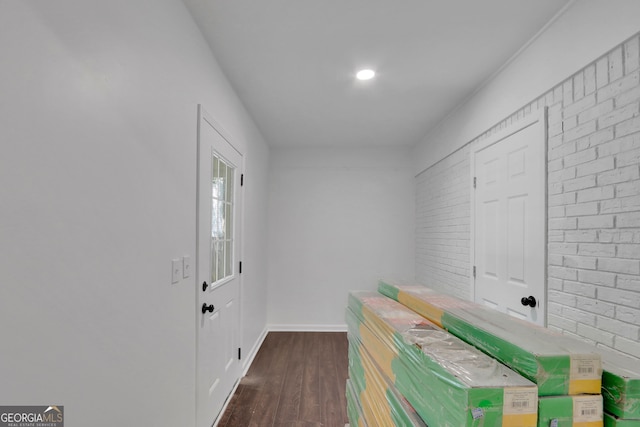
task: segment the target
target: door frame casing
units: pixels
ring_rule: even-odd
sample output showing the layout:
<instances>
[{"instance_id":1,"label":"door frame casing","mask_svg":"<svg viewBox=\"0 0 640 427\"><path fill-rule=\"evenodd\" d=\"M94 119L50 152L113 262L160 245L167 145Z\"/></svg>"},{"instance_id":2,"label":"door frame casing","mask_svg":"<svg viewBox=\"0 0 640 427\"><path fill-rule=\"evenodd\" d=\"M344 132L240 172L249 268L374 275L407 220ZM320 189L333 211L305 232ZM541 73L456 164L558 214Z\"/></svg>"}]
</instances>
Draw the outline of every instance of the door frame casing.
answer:
<instances>
[{"instance_id":1,"label":"door frame casing","mask_svg":"<svg viewBox=\"0 0 640 427\"><path fill-rule=\"evenodd\" d=\"M543 246L544 250L543 259L543 302L543 325L547 326L548 302L548 196L548 174L547 165L548 161L547 150L548 133L547 116L547 107L543 107L520 119L482 140L476 140L470 144L470 174L469 178L470 192L470 239L469 243L470 269L470 300L475 302L476 290L476 281L472 270L476 264L475 244L476 240L476 229L475 222L476 218L474 180L476 176L475 157L478 152L504 140L528 127L538 125L538 139L542 145L542 180L540 184L543 197L543 219L544 237Z\"/></svg>"},{"instance_id":2,"label":"door frame casing","mask_svg":"<svg viewBox=\"0 0 640 427\"><path fill-rule=\"evenodd\" d=\"M235 142L230 132L206 110L202 104L197 105L197 136L196 159L196 232L195 281L195 299L194 303L195 311L195 344L196 348L195 379L195 416L197 422L198 416L199 389L198 382L198 369L199 365L198 358L200 320L201 316L200 307L200 295L201 287L199 279L200 270L199 243L198 236L201 231L198 216L201 208L200 191L200 173L201 131L202 121L206 121L226 142L240 157L240 163L237 167L237 172L244 176L245 168L245 155ZM241 210L238 220L234 225L234 241L238 248L239 259L234 261L238 284L238 346L242 348L243 330L243 296L242 275L239 270L237 263L244 258L244 240L243 235L245 214L244 209L244 192L240 186L234 189L237 204ZM224 403L214 421L213 426L216 426L235 392L243 375L241 360L237 360L239 375L230 391L229 396ZM221 157L225 158L224 153L216 150ZM216 284L216 287L223 286L224 282Z\"/></svg>"}]
</instances>

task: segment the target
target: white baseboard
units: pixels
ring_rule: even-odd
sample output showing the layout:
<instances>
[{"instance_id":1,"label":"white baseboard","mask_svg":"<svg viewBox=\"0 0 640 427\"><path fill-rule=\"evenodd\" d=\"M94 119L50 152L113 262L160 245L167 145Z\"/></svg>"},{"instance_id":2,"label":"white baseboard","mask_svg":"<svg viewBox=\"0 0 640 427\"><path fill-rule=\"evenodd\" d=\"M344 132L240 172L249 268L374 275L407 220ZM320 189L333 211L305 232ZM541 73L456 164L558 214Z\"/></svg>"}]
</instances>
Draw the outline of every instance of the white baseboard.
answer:
<instances>
[{"instance_id":1,"label":"white baseboard","mask_svg":"<svg viewBox=\"0 0 640 427\"><path fill-rule=\"evenodd\" d=\"M312 325L308 324L296 325L287 324L285 325L271 324L267 326L268 331L279 332L346 332L347 328L346 324L338 325Z\"/></svg>"},{"instance_id":2,"label":"white baseboard","mask_svg":"<svg viewBox=\"0 0 640 427\"><path fill-rule=\"evenodd\" d=\"M265 327L248 354L247 357L243 363L243 368L241 377L244 377L249 369L260 348L266 337L269 329Z\"/></svg>"}]
</instances>

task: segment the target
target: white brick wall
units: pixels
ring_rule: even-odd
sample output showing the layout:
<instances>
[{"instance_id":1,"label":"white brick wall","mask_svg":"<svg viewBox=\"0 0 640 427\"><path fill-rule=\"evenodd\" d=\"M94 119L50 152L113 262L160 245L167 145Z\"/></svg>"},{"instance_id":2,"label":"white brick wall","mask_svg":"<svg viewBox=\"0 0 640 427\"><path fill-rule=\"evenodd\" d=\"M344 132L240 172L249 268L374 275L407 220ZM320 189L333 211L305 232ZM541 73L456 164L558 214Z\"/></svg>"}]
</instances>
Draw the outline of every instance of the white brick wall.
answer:
<instances>
[{"instance_id":1,"label":"white brick wall","mask_svg":"<svg viewBox=\"0 0 640 427\"><path fill-rule=\"evenodd\" d=\"M470 223L469 152L467 146L440 162L418 176L416 183L416 276L417 280L433 288L448 292L465 299L469 299L469 259Z\"/></svg>"},{"instance_id":2,"label":"white brick wall","mask_svg":"<svg viewBox=\"0 0 640 427\"><path fill-rule=\"evenodd\" d=\"M561 170L556 164L548 179L549 205L549 234L555 237L549 244L549 260L564 257L561 265L549 265L549 301L555 310L548 320L549 326L581 337L591 342L639 357L640 323L640 63L638 55L639 38L636 36L558 86L574 90L554 91L553 103L548 110L549 123L563 123L562 129L556 131L553 147L549 143L548 160L563 164Z\"/></svg>"},{"instance_id":3,"label":"white brick wall","mask_svg":"<svg viewBox=\"0 0 640 427\"><path fill-rule=\"evenodd\" d=\"M636 35L555 87L478 138L482 139L529 113L543 107L548 107L548 322L549 328L640 358L640 36ZM469 266L470 222L469 149L469 144L417 176L416 276L418 281L464 298L469 298Z\"/></svg>"}]
</instances>

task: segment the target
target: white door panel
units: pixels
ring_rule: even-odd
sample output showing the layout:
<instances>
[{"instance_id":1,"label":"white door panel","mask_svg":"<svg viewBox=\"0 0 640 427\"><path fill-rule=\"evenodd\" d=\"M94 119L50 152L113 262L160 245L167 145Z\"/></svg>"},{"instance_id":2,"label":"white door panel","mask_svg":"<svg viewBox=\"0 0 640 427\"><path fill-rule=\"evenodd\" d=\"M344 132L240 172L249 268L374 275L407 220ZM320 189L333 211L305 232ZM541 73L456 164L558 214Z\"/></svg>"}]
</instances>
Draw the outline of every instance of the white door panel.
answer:
<instances>
[{"instance_id":1,"label":"white door panel","mask_svg":"<svg viewBox=\"0 0 640 427\"><path fill-rule=\"evenodd\" d=\"M220 126L200 107L198 134L198 195L197 218L197 288L196 315L198 320L196 373L197 393L196 415L197 427L211 427L218 416L240 376L239 347L239 294L240 279L239 272L241 198L239 194L242 165L242 157L217 128Z\"/></svg>"},{"instance_id":2,"label":"white door panel","mask_svg":"<svg viewBox=\"0 0 640 427\"><path fill-rule=\"evenodd\" d=\"M473 207L473 260L475 268L474 295L476 301L516 317L544 325L546 320L546 205L545 201L546 171L546 142L544 113L509 128L475 147L472 153L472 171L475 185ZM532 307L530 296L536 299L536 306ZM527 298L525 306L521 298Z\"/></svg>"}]
</instances>

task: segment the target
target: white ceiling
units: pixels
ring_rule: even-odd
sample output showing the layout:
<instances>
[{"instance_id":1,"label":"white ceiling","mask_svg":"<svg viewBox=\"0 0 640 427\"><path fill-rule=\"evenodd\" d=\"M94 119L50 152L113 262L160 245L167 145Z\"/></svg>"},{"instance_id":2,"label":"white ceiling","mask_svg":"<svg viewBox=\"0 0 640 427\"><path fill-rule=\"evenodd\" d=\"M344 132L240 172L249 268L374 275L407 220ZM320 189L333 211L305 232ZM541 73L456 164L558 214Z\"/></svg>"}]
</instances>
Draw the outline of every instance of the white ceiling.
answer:
<instances>
[{"instance_id":1,"label":"white ceiling","mask_svg":"<svg viewBox=\"0 0 640 427\"><path fill-rule=\"evenodd\" d=\"M485 82L567 4L570 0L184 0L201 28L223 70L269 144L274 147L313 146L390 146L413 145L422 139L430 129ZM355 71L362 67L374 68L378 75L374 81L360 82L354 80Z\"/></svg>"}]
</instances>

